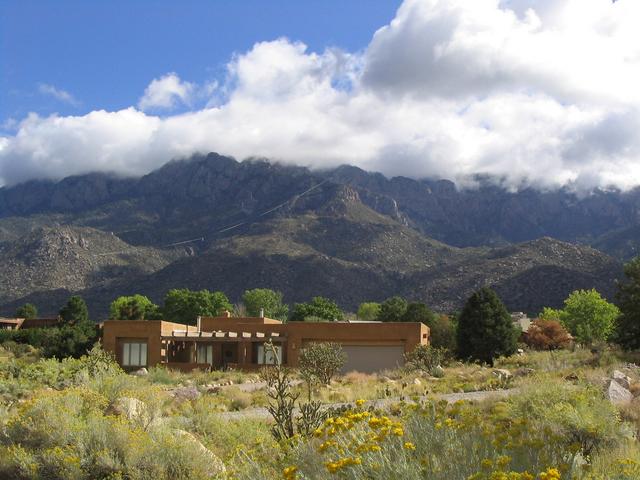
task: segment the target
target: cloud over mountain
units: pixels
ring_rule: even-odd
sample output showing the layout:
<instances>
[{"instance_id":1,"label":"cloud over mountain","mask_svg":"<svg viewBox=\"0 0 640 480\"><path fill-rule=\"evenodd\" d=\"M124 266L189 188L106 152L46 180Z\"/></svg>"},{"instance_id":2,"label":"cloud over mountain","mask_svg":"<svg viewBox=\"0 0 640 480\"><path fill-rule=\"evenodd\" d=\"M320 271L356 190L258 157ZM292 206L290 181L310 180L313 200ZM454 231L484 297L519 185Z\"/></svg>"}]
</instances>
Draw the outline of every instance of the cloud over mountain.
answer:
<instances>
[{"instance_id":1,"label":"cloud over mountain","mask_svg":"<svg viewBox=\"0 0 640 480\"><path fill-rule=\"evenodd\" d=\"M464 183L473 174L492 174L513 189L525 184L549 188L564 185L586 188L614 185L623 188L640 184L640 47L636 26L640 23L640 2L631 0L476 0L405 0L392 21L377 31L363 52L347 52L334 49L311 53L303 43L282 39L255 44L251 50L233 56L218 89L194 85L171 73L150 83L137 106L114 112L97 111L74 117L30 115L21 122L15 134L0 139L0 183L13 183L37 176L57 177L94 170L112 170L126 174L142 174L174 157L188 155L196 151L217 151L238 157L263 156L286 162L325 168L346 162L392 175L447 177ZM179 103L192 106L187 112L157 116L142 111L173 107ZM194 92L208 92L212 95L203 102L194 102Z\"/></svg>"}]
</instances>

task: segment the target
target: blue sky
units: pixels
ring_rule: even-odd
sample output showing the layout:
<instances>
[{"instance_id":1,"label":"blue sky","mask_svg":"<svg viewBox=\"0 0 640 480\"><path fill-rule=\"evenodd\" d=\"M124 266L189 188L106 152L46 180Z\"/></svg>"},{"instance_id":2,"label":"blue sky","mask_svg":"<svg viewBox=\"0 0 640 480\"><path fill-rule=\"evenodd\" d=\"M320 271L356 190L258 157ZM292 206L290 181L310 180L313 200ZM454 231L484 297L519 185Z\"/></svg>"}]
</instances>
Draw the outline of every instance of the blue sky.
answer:
<instances>
[{"instance_id":1,"label":"blue sky","mask_svg":"<svg viewBox=\"0 0 640 480\"><path fill-rule=\"evenodd\" d=\"M354 52L366 47L376 29L392 20L400 2L395 0L164 0L160 1L142 0L39 0L0 0L0 124L10 118L21 119L29 112L71 114L76 115L96 109L117 110L135 104L151 80L168 72L177 72L184 81L202 83L225 76L225 66L235 52L246 52L254 43L283 37L304 42L311 50L320 51L333 46ZM44 85L68 93L72 98L58 98Z\"/></svg>"},{"instance_id":2,"label":"blue sky","mask_svg":"<svg viewBox=\"0 0 640 480\"><path fill-rule=\"evenodd\" d=\"M0 187L35 178L55 178L98 171L137 176L145 174L172 159L213 151L243 159L258 156L285 163L324 169L347 163L372 171L418 178L446 178L471 187L477 175L488 176L509 189L570 187L579 190L615 187L625 189L640 185L640 1L636 0L265 0L171 1L109 0L0 0Z\"/></svg>"}]
</instances>

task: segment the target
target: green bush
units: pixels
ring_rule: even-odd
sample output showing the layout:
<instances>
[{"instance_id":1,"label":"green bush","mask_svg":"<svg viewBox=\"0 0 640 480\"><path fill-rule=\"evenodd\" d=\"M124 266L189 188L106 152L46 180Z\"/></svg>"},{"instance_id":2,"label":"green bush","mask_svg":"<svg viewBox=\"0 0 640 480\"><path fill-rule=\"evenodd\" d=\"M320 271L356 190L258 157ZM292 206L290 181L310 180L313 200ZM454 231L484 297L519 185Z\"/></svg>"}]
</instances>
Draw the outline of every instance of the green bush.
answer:
<instances>
[{"instance_id":1,"label":"green bush","mask_svg":"<svg viewBox=\"0 0 640 480\"><path fill-rule=\"evenodd\" d=\"M331 380L340 370L344 365L346 361L346 355L342 349L341 345L336 343L312 343L300 350L299 357L299 366L302 376L309 381L316 380L324 384L329 384Z\"/></svg>"},{"instance_id":2,"label":"green bush","mask_svg":"<svg viewBox=\"0 0 640 480\"><path fill-rule=\"evenodd\" d=\"M410 371L415 371L415 370L436 376L441 375L438 367L442 367L446 362L448 357L448 353L446 349L439 347L434 347L430 345L418 345L414 350L405 355L405 368Z\"/></svg>"}]
</instances>

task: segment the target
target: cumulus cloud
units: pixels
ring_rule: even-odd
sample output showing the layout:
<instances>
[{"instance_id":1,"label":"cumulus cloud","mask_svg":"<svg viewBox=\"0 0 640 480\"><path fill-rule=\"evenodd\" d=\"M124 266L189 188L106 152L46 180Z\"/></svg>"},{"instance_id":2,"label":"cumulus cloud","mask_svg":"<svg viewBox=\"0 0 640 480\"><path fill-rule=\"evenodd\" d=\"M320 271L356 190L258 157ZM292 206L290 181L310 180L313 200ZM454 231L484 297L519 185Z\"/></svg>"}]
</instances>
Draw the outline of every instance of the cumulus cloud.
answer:
<instances>
[{"instance_id":1,"label":"cumulus cloud","mask_svg":"<svg viewBox=\"0 0 640 480\"><path fill-rule=\"evenodd\" d=\"M42 83L38 85L38 91L40 94L52 97L59 101L69 104L73 106L79 106L79 101L75 97L68 92L62 89L56 88L55 86L48 84Z\"/></svg>"},{"instance_id":2,"label":"cumulus cloud","mask_svg":"<svg viewBox=\"0 0 640 480\"><path fill-rule=\"evenodd\" d=\"M625 189L640 184L640 43L636 28L640 20L640 2L630 0L456 0L405 0L392 22L376 31L365 51L353 53L334 49L311 53L303 43L282 39L258 43L249 51L232 56L222 83L199 86L181 80L174 72L151 82L138 106L115 112L96 111L79 117L42 117L32 114L21 122L15 135L0 139L0 180L11 184L37 175L55 177L95 170L113 170L131 175L144 173L172 158L198 152L216 151L240 158L258 156L314 167L327 167L348 163L392 175L449 178L464 184L476 174L491 175L511 189L527 186L550 188L566 185L581 189L615 186ZM160 117L144 112L191 102L208 91L207 106L176 115Z\"/></svg>"},{"instance_id":3,"label":"cumulus cloud","mask_svg":"<svg viewBox=\"0 0 640 480\"><path fill-rule=\"evenodd\" d=\"M154 79L146 88L144 94L140 99L137 106L143 111L155 109L171 109L180 103L185 105L189 105L195 89L193 83L182 81L177 74L172 72L165 75L158 79Z\"/></svg>"}]
</instances>

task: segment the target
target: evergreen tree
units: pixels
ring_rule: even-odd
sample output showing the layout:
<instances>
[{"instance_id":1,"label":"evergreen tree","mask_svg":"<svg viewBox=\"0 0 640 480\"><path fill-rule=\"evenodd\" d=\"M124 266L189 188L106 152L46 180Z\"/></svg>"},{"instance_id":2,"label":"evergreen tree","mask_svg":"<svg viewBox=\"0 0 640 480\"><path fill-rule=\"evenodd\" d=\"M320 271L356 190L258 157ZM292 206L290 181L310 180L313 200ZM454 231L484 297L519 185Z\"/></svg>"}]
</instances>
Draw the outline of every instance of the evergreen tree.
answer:
<instances>
[{"instance_id":1,"label":"evergreen tree","mask_svg":"<svg viewBox=\"0 0 640 480\"><path fill-rule=\"evenodd\" d=\"M518 331L513 325L511 318L506 308L494 291L486 287L477 291L468 299L458 320L457 337L458 354L460 358L476 360L493 365L494 359L500 356L509 356L516 352Z\"/></svg>"},{"instance_id":2,"label":"evergreen tree","mask_svg":"<svg viewBox=\"0 0 640 480\"><path fill-rule=\"evenodd\" d=\"M59 311L59 313L64 323L68 325L75 325L89 321L88 309L84 300L79 296L71 296L65 306Z\"/></svg>"},{"instance_id":3,"label":"evergreen tree","mask_svg":"<svg viewBox=\"0 0 640 480\"><path fill-rule=\"evenodd\" d=\"M616 340L625 350L636 350L640 349L640 257L637 257L625 265L624 271L627 281L618 285L618 291L617 298L621 314L618 320L616 336Z\"/></svg>"}]
</instances>

